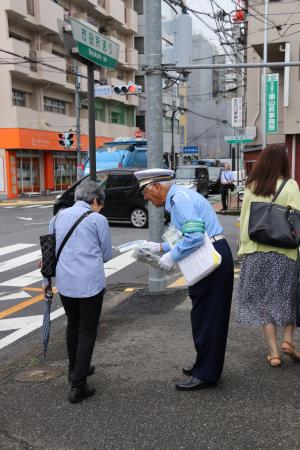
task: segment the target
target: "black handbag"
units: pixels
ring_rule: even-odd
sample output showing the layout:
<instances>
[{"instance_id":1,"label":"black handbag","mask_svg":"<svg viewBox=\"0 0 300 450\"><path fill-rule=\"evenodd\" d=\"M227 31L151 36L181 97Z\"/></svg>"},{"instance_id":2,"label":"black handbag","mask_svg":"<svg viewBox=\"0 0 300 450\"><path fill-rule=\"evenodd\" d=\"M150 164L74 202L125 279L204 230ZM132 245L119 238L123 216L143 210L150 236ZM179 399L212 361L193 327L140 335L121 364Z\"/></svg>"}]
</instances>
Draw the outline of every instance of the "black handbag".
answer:
<instances>
[{"instance_id":1,"label":"black handbag","mask_svg":"<svg viewBox=\"0 0 300 450\"><path fill-rule=\"evenodd\" d=\"M259 243L276 247L295 249L300 245L300 211L291 208L278 205L274 203L288 180L284 180L281 184L274 196L271 202L251 202L248 231L250 239Z\"/></svg>"},{"instance_id":2,"label":"black handbag","mask_svg":"<svg viewBox=\"0 0 300 450\"><path fill-rule=\"evenodd\" d=\"M59 257L63 248L67 242L73 232L82 220L94 211L87 211L75 222L64 238L60 246L56 256L56 237L55 233L40 236L40 242L42 257L41 272L44 278L48 278L55 277L56 273L56 268Z\"/></svg>"}]
</instances>

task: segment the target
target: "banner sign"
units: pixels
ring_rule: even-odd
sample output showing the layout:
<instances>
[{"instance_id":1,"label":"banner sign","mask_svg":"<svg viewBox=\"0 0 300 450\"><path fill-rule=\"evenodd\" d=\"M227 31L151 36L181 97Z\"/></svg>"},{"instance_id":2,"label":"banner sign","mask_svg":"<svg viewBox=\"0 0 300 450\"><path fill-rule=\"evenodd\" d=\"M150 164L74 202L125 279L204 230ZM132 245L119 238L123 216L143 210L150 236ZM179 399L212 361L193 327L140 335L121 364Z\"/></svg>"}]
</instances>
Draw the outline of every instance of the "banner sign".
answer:
<instances>
[{"instance_id":1,"label":"banner sign","mask_svg":"<svg viewBox=\"0 0 300 450\"><path fill-rule=\"evenodd\" d=\"M274 133L278 133L278 96L279 78L279 74L267 74L266 83L266 133L272 134Z\"/></svg>"},{"instance_id":2,"label":"banner sign","mask_svg":"<svg viewBox=\"0 0 300 450\"><path fill-rule=\"evenodd\" d=\"M243 112L242 97L235 97L237 98L232 98L232 128L241 128L243 124L242 123L242 118Z\"/></svg>"}]
</instances>

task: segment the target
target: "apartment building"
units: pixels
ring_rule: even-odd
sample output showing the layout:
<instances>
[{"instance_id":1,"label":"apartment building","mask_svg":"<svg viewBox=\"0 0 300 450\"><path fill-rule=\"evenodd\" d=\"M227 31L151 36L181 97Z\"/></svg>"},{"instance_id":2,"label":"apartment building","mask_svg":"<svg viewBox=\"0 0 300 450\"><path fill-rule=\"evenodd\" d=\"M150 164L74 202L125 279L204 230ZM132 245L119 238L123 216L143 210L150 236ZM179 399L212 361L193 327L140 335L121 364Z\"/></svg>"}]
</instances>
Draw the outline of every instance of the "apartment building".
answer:
<instances>
[{"instance_id":1,"label":"apartment building","mask_svg":"<svg viewBox=\"0 0 300 450\"><path fill-rule=\"evenodd\" d=\"M300 87L300 67L292 67L290 68L277 68L266 70L270 74L279 74L278 119L278 131L267 134L267 143L282 143L287 144L292 176L300 183L300 111L299 107ZM268 25L268 62L299 61L300 47L299 37L300 33L300 2L287 0L270 0L269 4ZM256 137L254 141L246 145L244 150L245 166L249 173L262 148L261 89L262 69L252 68L247 70L247 92L246 96L247 108L247 126L256 131ZM247 62L261 62L263 57L264 27L263 23L264 15L264 1L248 0L248 39Z\"/></svg>"},{"instance_id":2,"label":"apartment building","mask_svg":"<svg viewBox=\"0 0 300 450\"><path fill-rule=\"evenodd\" d=\"M224 136L232 134L230 123L230 111L231 105L229 100L225 96L228 82L225 78L225 70L216 70L208 69L206 70L195 70L190 73L188 81L188 100L189 108L187 126L187 146L198 146L199 150L199 156L207 158L229 158L229 145L224 141ZM225 56L220 54L218 48L212 43L201 33L198 33L193 36L193 63L198 65L200 61L207 64L225 63Z\"/></svg>"},{"instance_id":3,"label":"apartment building","mask_svg":"<svg viewBox=\"0 0 300 450\"><path fill-rule=\"evenodd\" d=\"M64 20L65 15L86 21L97 30L120 45L119 61L116 70L112 71L99 67L95 68L95 79L104 84L118 85L134 81L138 60L138 53L134 46L134 37L137 31L137 14L134 9L133 0L0 0L0 14L1 34L0 39L1 59L0 71L1 81L0 138L0 198L13 198L26 193L59 191L66 188L76 180L76 165L75 134L73 147L68 151L60 146L58 134L70 130L75 131L74 74L74 60L66 58L63 46L59 36L58 19ZM123 96L114 94L109 97L95 98L96 120L96 143L98 147L104 142L120 136L132 136L135 128L135 112L138 101L136 96ZM88 144L87 80L85 66L78 65L81 73L81 137L82 159L86 159Z\"/></svg>"},{"instance_id":4,"label":"apartment building","mask_svg":"<svg viewBox=\"0 0 300 450\"><path fill-rule=\"evenodd\" d=\"M162 87L163 91L163 148L164 158L170 160L172 140L172 114L173 110L179 107L180 99L179 88L181 83L175 83L171 80L164 79ZM145 21L144 10L144 2L147 0L134 0L134 7L138 15L138 32L134 39L136 48L138 52L138 64L139 68L146 65L146 61L144 51ZM147 133L146 126L146 98L141 96L137 112L136 123L138 127ZM172 20L176 14L176 7L179 14L180 8L170 5L162 0L162 21L167 20ZM179 113L174 116L174 149L178 155L180 151L180 136ZM144 74L141 70L136 73L136 83L145 86ZM162 46L173 44L172 43L169 36L165 35L162 29ZM181 127L185 127L186 125L184 120L181 120ZM170 73L174 78L178 77L178 73ZM181 134L184 135L185 131L181 128Z\"/></svg>"}]
</instances>

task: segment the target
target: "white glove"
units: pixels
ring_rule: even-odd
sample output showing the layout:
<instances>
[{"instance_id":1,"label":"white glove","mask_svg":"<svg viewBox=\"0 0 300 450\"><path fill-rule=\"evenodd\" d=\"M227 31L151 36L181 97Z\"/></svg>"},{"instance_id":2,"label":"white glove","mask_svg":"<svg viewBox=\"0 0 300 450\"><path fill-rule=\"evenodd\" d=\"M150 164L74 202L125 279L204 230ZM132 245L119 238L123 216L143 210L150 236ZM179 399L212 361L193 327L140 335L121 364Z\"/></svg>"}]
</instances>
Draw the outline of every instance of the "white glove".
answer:
<instances>
[{"instance_id":1,"label":"white glove","mask_svg":"<svg viewBox=\"0 0 300 450\"><path fill-rule=\"evenodd\" d=\"M159 266L163 269L168 271L171 270L171 269L175 263L175 262L172 258L170 254L170 252L166 252L159 260Z\"/></svg>"},{"instance_id":2,"label":"white glove","mask_svg":"<svg viewBox=\"0 0 300 450\"><path fill-rule=\"evenodd\" d=\"M146 241L142 246L143 249L147 249L148 250L152 253L159 253L161 250L161 244L156 242Z\"/></svg>"}]
</instances>

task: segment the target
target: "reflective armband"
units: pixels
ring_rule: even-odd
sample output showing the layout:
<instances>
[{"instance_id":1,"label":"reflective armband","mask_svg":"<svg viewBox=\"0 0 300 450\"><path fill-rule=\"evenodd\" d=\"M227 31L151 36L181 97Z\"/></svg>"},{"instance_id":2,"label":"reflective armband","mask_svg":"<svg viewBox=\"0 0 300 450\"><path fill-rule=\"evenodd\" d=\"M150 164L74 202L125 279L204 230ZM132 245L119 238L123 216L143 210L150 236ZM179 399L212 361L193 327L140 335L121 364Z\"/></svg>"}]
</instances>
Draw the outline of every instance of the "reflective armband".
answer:
<instances>
[{"instance_id":1,"label":"reflective armband","mask_svg":"<svg viewBox=\"0 0 300 450\"><path fill-rule=\"evenodd\" d=\"M185 222L183 226L181 231L183 235L190 233L197 232L205 233L205 224L204 222L200 220L201 221L189 221Z\"/></svg>"}]
</instances>

